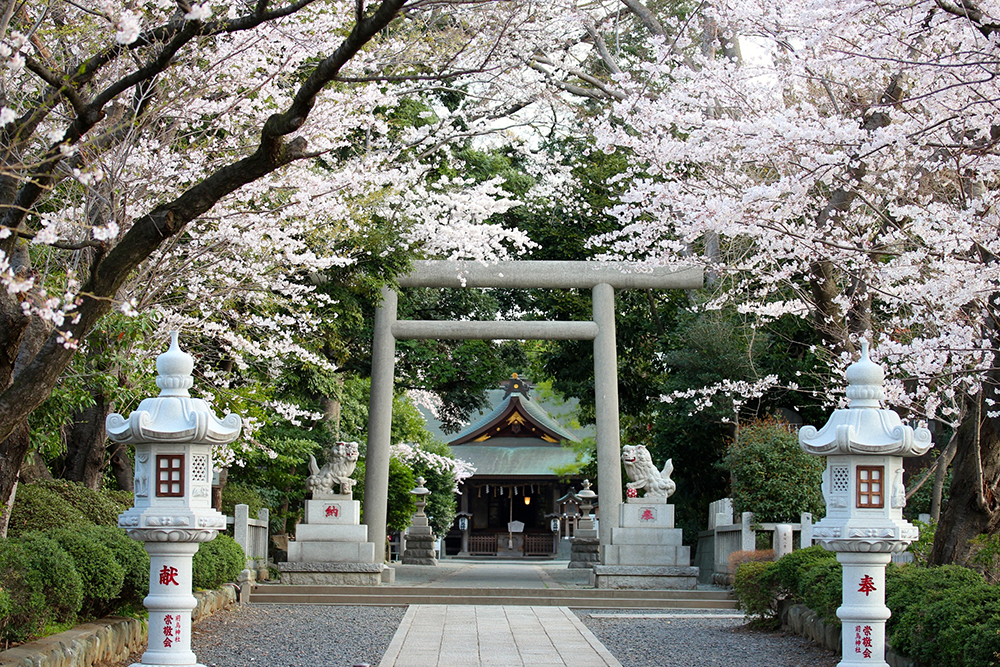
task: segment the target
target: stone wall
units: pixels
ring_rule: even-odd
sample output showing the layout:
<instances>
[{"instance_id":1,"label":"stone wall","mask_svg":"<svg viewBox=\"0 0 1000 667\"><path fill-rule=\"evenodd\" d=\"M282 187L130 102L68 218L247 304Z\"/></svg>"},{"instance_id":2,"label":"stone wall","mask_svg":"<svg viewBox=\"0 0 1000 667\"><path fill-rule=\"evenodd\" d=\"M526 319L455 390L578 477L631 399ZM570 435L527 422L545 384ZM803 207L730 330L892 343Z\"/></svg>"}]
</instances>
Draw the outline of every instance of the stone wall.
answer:
<instances>
[{"instance_id":1,"label":"stone wall","mask_svg":"<svg viewBox=\"0 0 1000 667\"><path fill-rule=\"evenodd\" d=\"M110 617L93 622L79 625L70 630L43 638L0 653L0 667L90 667L122 661L135 652L144 649L147 641L147 621L132 618ZM236 602L236 591L234 586L228 585L218 590L194 592L198 605L192 612L193 622L206 617Z\"/></svg>"},{"instance_id":2,"label":"stone wall","mask_svg":"<svg viewBox=\"0 0 1000 667\"><path fill-rule=\"evenodd\" d=\"M782 629L807 638L832 651L839 653L841 649L841 626L825 622L815 611L802 604L791 605L786 603L781 605L779 612ZM892 667L922 667L921 664L899 655L887 646L885 657L886 662Z\"/></svg>"}]
</instances>

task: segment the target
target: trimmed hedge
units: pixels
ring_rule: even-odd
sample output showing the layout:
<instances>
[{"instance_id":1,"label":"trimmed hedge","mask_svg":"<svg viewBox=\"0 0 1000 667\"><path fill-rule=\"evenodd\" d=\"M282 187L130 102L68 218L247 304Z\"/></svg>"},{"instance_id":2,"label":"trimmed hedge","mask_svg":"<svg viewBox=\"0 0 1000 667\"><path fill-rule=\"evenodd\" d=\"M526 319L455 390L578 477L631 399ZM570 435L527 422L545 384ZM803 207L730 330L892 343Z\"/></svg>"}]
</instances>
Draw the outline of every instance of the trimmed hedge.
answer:
<instances>
[{"instance_id":1,"label":"trimmed hedge","mask_svg":"<svg viewBox=\"0 0 1000 667\"><path fill-rule=\"evenodd\" d=\"M73 620L80 609L84 600L83 583L72 558L58 542L41 533L32 533L19 540L26 552L27 579L31 586L44 595L49 613L47 621L65 623Z\"/></svg>"},{"instance_id":2,"label":"trimmed hedge","mask_svg":"<svg viewBox=\"0 0 1000 667\"><path fill-rule=\"evenodd\" d=\"M215 589L225 583L237 581L240 572L246 567L246 557L244 551L234 540L227 535L220 533L214 540L201 544L193 559L193 584L195 588L206 589Z\"/></svg>"},{"instance_id":3,"label":"trimmed hedge","mask_svg":"<svg viewBox=\"0 0 1000 667\"><path fill-rule=\"evenodd\" d=\"M149 592L150 558L142 544L128 536L125 530L112 526L94 525L81 529L87 536L104 545L112 552L116 561L122 568L124 576L122 588L118 596L118 602L141 609L144 598Z\"/></svg>"},{"instance_id":4,"label":"trimmed hedge","mask_svg":"<svg viewBox=\"0 0 1000 667\"><path fill-rule=\"evenodd\" d=\"M116 559L113 551L93 537L85 530L62 528L46 532L46 536L57 542L71 557L83 584L84 594L83 604L81 610L89 616L98 617L105 615L113 608L112 601L116 599L122 589L124 583L125 571Z\"/></svg>"},{"instance_id":5,"label":"trimmed hedge","mask_svg":"<svg viewBox=\"0 0 1000 667\"><path fill-rule=\"evenodd\" d=\"M31 638L41 631L49 617L44 593L31 579L31 571L27 551L20 541L8 539L0 539L0 584L8 601L5 606L8 610L5 616L0 616L0 638L7 642L22 642Z\"/></svg>"},{"instance_id":6,"label":"trimmed hedge","mask_svg":"<svg viewBox=\"0 0 1000 667\"><path fill-rule=\"evenodd\" d=\"M18 484L8 526L8 537L18 537L31 531L44 531L63 527L69 525L82 525L90 522L83 513L54 491L41 484Z\"/></svg>"},{"instance_id":7,"label":"trimmed hedge","mask_svg":"<svg viewBox=\"0 0 1000 667\"><path fill-rule=\"evenodd\" d=\"M886 574L886 604L893 613L886 625L886 637L896 652L916 660L929 667L1000 667L1000 588L986 583L982 575L973 570L959 566L925 567L909 564L888 566ZM734 587L739 607L753 617L752 623L772 627L777 624L776 611L781 600L803 602L828 622L840 623L835 614L841 603L842 574L840 565L833 555L816 546L791 553L775 563L745 563L736 570Z\"/></svg>"}]
</instances>

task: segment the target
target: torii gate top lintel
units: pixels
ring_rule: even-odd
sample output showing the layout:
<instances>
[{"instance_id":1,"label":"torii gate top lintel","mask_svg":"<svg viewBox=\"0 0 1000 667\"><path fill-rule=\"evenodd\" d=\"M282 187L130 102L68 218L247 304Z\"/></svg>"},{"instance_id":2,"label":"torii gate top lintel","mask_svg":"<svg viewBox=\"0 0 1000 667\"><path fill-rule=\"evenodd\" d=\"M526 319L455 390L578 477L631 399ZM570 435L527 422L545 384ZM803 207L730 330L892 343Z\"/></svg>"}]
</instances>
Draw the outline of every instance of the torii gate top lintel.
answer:
<instances>
[{"instance_id":1,"label":"torii gate top lintel","mask_svg":"<svg viewBox=\"0 0 1000 667\"><path fill-rule=\"evenodd\" d=\"M701 267L656 267L620 262L572 261L509 261L493 263L441 260L414 261L412 271L398 280L401 287L469 288L552 289L591 289L600 284L607 284L616 289L700 289L703 285L703 271Z\"/></svg>"},{"instance_id":2,"label":"torii gate top lintel","mask_svg":"<svg viewBox=\"0 0 1000 667\"><path fill-rule=\"evenodd\" d=\"M490 263L432 260L415 262L412 271L399 279L399 287L545 289L592 289L593 299L593 320L589 322L495 322L397 321L397 292L383 287L383 302L375 316L365 489L364 521L368 528L368 540L382 545L385 541L391 420L396 339L408 338L489 339L493 338L584 339L594 340L595 389L598 475L601 492L601 513L607 520L600 523L601 544L610 544L611 527L617 523L618 507L622 502L614 293L615 289L697 289L703 286L703 270L699 267L670 268L611 262L523 261Z\"/></svg>"}]
</instances>

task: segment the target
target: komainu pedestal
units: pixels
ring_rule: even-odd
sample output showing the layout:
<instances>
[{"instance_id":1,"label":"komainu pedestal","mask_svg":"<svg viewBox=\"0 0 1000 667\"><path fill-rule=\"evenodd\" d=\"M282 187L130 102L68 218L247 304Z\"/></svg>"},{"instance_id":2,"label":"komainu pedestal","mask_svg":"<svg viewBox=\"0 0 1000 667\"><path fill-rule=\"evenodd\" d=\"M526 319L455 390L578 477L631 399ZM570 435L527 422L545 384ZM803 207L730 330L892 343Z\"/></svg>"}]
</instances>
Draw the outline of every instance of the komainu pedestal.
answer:
<instances>
[{"instance_id":1,"label":"komainu pedestal","mask_svg":"<svg viewBox=\"0 0 1000 667\"><path fill-rule=\"evenodd\" d=\"M601 546L601 565L594 565L591 581L596 588L635 589L692 589L697 586L698 568L691 566L690 547L682 546L682 531L674 527L674 506L666 501L676 486L669 477L672 470L672 461L667 461L662 472L653 466L648 451L641 446L624 446L622 457L631 480L627 486L628 502L620 506L618 525L613 528L611 543ZM643 498L637 497L639 488L647 492Z\"/></svg>"},{"instance_id":2,"label":"komainu pedestal","mask_svg":"<svg viewBox=\"0 0 1000 667\"><path fill-rule=\"evenodd\" d=\"M320 469L313 458L310 462L311 474L307 481L307 487L314 497L305 501L305 520L296 527L295 540L288 543L288 562L278 564L281 574L281 583L295 585L377 585L381 583L385 567L382 562L382 554L368 538L368 526L360 524L360 501L353 499L351 491L354 481L349 478L359 457L356 443L337 442L330 450L327 464ZM333 493L333 485L339 485L341 493Z\"/></svg>"}]
</instances>

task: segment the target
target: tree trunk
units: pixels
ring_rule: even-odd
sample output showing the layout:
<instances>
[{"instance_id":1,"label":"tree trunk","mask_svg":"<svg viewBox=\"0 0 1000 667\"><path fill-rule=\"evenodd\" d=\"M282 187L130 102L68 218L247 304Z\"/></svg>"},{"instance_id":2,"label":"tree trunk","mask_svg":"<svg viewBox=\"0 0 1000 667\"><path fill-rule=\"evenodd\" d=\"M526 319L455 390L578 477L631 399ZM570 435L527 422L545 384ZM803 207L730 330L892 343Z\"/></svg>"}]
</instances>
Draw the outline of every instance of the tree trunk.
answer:
<instances>
[{"instance_id":1,"label":"tree trunk","mask_svg":"<svg viewBox=\"0 0 1000 667\"><path fill-rule=\"evenodd\" d=\"M13 504L19 477L20 466L30 447L30 441L28 423L24 421L17 425L11 434L0 446L0 478L9 489L0 500L0 537L6 537L9 518L9 509Z\"/></svg>"},{"instance_id":2,"label":"tree trunk","mask_svg":"<svg viewBox=\"0 0 1000 667\"><path fill-rule=\"evenodd\" d=\"M996 495L997 481L1000 477L1000 434L995 418L981 418L982 412L974 407L967 407L964 418L957 435L957 450L952 463L952 481L949 497L938 526L929 560L931 564L967 564L970 553L969 540L981 534L996 532L1000 526L1000 511ZM966 398L970 405L979 401L979 396ZM987 390L988 395L994 395L993 391Z\"/></svg>"},{"instance_id":3,"label":"tree trunk","mask_svg":"<svg viewBox=\"0 0 1000 667\"><path fill-rule=\"evenodd\" d=\"M123 491L134 492L134 472L131 460L128 454L128 446L123 443L113 442L109 444L108 453L110 460L110 467L118 488Z\"/></svg>"},{"instance_id":4,"label":"tree trunk","mask_svg":"<svg viewBox=\"0 0 1000 667\"><path fill-rule=\"evenodd\" d=\"M112 409L112 404L102 390L92 390L94 404L75 413L70 424L64 429L66 445L66 452L63 469L60 476L66 479L80 483L92 489L97 489L102 486L107 448L107 438L105 422Z\"/></svg>"},{"instance_id":5,"label":"tree trunk","mask_svg":"<svg viewBox=\"0 0 1000 667\"><path fill-rule=\"evenodd\" d=\"M40 480L52 479L52 475L42 455L37 451L28 455L20 470L19 483L31 483Z\"/></svg>"}]
</instances>

